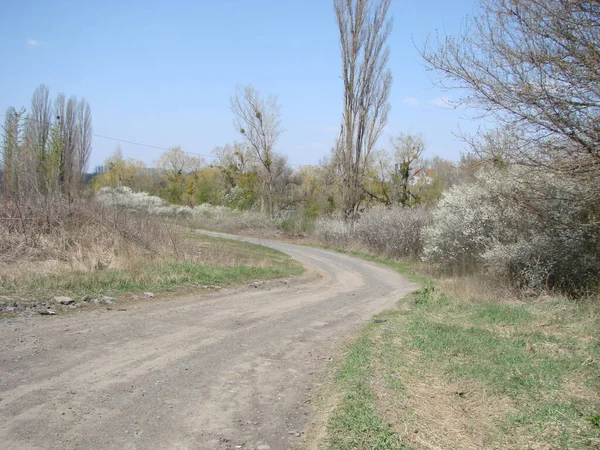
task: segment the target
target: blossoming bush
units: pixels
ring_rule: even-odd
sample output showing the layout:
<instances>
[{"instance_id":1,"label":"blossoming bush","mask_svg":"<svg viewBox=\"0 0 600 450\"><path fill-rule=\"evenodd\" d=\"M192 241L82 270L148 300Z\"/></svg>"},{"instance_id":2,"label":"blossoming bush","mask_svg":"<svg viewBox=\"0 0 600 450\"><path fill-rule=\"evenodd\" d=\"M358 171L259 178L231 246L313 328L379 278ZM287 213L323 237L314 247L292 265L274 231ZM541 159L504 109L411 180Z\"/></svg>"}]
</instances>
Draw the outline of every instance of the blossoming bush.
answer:
<instances>
[{"instance_id":1,"label":"blossoming bush","mask_svg":"<svg viewBox=\"0 0 600 450\"><path fill-rule=\"evenodd\" d=\"M594 205L579 201L587 192L586 188L564 176L537 171L533 172L524 168L512 167L490 169L480 172L473 183L456 187L446 192L434 212L432 225L425 230L423 259L455 272L471 272L484 271L493 276L503 278L519 287L536 290L555 289L577 295L595 290L599 285L600 252Z\"/></svg>"},{"instance_id":2,"label":"blossoming bush","mask_svg":"<svg viewBox=\"0 0 600 450\"><path fill-rule=\"evenodd\" d=\"M119 206L129 210L146 212L152 215L168 218L187 220L200 227L220 231L233 231L245 229L267 229L272 230L280 228L281 224L289 218L287 214L283 213L272 219L257 211L247 210L239 210L223 206L204 204L193 207L170 204L158 197L150 195L144 192L134 192L129 187L113 188L106 187L99 190L94 199L104 205Z\"/></svg>"},{"instance_id":3,"label":"blossoming bush","mask_svg":"<svg viewBox=\"0 0 600 450\"><path fill-rule=\"evenodd\" d=\"M423 248L422 233L424 227L430 223L430 213L424 208L389 208L381 206L367 211L352 225L340 218L328 217L316 219L315 231L318 237L327 244L339 247L346 247L356 245L378 254L390 257L407 258L414 258L419 256Z\"/></svg>"}]
</instances>

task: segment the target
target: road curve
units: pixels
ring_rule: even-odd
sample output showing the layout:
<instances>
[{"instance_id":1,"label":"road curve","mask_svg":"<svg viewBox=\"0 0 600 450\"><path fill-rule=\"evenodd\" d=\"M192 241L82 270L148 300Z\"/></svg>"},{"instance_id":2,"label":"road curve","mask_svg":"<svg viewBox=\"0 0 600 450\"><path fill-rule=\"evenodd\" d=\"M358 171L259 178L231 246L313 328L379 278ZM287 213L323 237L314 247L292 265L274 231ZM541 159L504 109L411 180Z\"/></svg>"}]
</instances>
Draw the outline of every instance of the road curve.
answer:
<instances>
[{"instance_id":1,"label":"road curve","mask_svg":"<svg viewBox=\"0 0 600 450\"><path fill-rule=\"evenodd\" d=\"M288 282L274 281L257 288L244 287L213 294L128 304L126 311L93 310L60 317L17 318L0 320L0 449L227 449L242 445L241 449L253 449L264 443L274 450L291 448L309 421L311 391L334 351L372 315L394 306L396 301L417 288L391 269L344 255L313 248L255 239L244 239L281 250L304 264L308 274Z\"/></svg>"}]
</instances>

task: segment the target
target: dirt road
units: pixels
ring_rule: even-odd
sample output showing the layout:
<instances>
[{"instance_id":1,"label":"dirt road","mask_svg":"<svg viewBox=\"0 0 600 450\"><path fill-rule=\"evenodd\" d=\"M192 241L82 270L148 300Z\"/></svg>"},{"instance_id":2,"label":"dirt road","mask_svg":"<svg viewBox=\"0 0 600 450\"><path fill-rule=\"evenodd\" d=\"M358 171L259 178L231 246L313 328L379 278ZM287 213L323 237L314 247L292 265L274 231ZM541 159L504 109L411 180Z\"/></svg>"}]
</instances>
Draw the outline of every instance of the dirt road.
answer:
<instances>
[{"instance_id":1,"label":"dirt road","mask_svg":"<svg viewBox=\"0 0 600 450\"><path fill-rule=\"evenodd\" d=\"M287 252L306 266L308 274L287 283L280 281L207 295L145 302L127 306L127 311L105 310L84 311L69 316L4 319L0 324L0 449L225 449L234 448L253 449L262 444L274 449L287 449L296 443L309 420L313 387L335 350L372 315L394 306L395 302L416 287L390 269L346 256L318 249L264 241L255 241Z\"/></svg>"}]
</instances>

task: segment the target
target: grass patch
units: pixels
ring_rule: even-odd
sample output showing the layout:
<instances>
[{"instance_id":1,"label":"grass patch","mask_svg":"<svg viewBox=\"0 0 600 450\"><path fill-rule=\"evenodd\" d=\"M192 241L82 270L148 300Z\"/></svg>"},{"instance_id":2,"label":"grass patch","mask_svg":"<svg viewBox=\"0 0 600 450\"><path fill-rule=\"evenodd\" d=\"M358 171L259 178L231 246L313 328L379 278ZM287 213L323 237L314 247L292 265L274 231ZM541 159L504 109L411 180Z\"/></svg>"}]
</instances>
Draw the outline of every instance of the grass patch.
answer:
<instances>
[{"instance_id":1,"label":"grass patch","mask_svg":"<svg viewBox=\"0 0 600 450\"><path fill-rule=\"evenodd\" d=\"M483 323L501 325L516 325L528 322L533 320L533 315L525 308L521 306L517 307L513 307L499 304L489 304L475 307L475 310L473 314L473 320L478 323Z\"/></svg>"},{"instance_id":2,"label":"grass patch","mask_svg":"<svg viewBox=\"0 0 600 450\"><path fill-rule=\"evenodd\" d=\"M365 333L357 339L350 347L343 363L336 376L336 382L340 385L344 393L339 405L330 419L328 429L329 433L328 442L328 448L337 450L352 449L378 449L389 448L398 449L407 448L402 444L398 435L391 427L383 422L375 410L376 398L369 383L370 373L372 371L373 343Z\"/></svg>"},{"instance_id":3,"label":"grass patch","mask_svg":"<svg viewBox=\"0 0 600 450\"><path fill-rule=\"evenodd\" d=\"M323 443L324 448L372 448L385 449L408 448L544 448L561 449L600 448L600 309L597 300L575 302L564 298L551 297L523 300L493 295L488 291L466 297L458 290L444 288L453 285L420 277L423 288L403 302L410 307L384 314L387 322L367 325L356 342L352 344L333 382L336 394L343 397L329 418L328 434ZM402 273L412 272L406 265L389 261L385 264L397 268ZM381 262L380 258L368 257L370 261ZM343 252L363 257L360 252Z\"/></svg>"},{"instance_id":4,"label":"grass patch","mask_svg":"<svg viewBox=\"0 0 600 450\"><path fill-rule=\"evenodd\" d=\"M74 297L89 296L116 295L146 291L159 292L194 289L206 285L230 286L254 280L272 279L297 275L303 272L303 267L299 263L283 253L273 249L243 242L198 235L187 236L189 244L196 250L190 252L184 260L161 260L122 269L101 269L84 272L77 271L39 276L32 274L25 275L17 282L4 282L0 284L0 295L28 299L38 299L55 295L68 295Z\"/></svg>"}]
</instances>

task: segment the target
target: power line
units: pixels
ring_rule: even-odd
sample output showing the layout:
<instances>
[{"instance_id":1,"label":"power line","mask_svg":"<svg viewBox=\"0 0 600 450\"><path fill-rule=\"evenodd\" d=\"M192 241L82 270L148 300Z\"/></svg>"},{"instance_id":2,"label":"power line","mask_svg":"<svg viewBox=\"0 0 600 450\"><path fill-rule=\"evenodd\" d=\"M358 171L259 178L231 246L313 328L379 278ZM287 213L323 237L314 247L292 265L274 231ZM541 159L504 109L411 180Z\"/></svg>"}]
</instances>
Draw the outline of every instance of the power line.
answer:
<instances>
[{"instance_id":1,"label":"power line","mask_svg":"<svg viewBox=\"0 0 600 450\"><path fill-rule=\"evenodd\" d=\"M134 145L166 151L170 150L170 148L163 147L154 145L131 141L119 138L118 138L91 133L93 137L95 137L129 144ZM200 153L185 151L182 150L183 153L198 156L209 158L216 158L215 155L204 154ZM290 166L297 166L299 167L306 166L301 164L287 163ZM25 117L24 120L37 121L34 119ZM6 116L6 114L0 114L0 118Z\"/></svg>"},{"instance_id":2,"label":"power line","mask_svg":"<svg viewBox=\"0 0 600 450\"><path fill-rule=\"evenodd\" d=\"M92 136L96 137L124 143L151 148L168 151L171 148L168 148L147 144L131 141L123 139L106 136L96 134L92 134ZM215 158L215 155L211 155L192 152L182 151L183 153L211 158Z\"/></svg>"}]
</instances>

